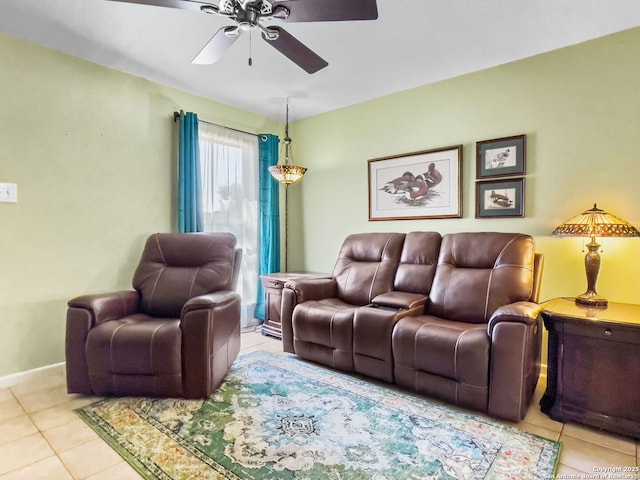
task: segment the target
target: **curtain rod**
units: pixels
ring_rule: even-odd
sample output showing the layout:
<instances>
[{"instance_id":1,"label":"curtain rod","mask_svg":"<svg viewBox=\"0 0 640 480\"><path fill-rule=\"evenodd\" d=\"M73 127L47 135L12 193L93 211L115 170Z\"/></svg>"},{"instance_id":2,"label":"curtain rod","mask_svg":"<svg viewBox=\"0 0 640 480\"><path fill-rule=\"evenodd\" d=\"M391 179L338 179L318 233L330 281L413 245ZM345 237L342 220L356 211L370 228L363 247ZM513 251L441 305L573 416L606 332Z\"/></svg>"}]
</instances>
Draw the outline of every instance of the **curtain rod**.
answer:
<instances>
[{"instance_id":1,"label":"curtain rod","mask_svg":"<svg viewBox=\"0 0 640 480\"><path fill-rule=\"evenodd\" d=\"M258 137L260 135L249 132L238 129L233 128L216 124L214 123L202 120L197 120L210 125L213 125L217 127L226 129L237 132L247 134ZM173 115L174 122L178 121L180 117L180 112L175 111L174 110Z\"/></svg>"}]
</instances>

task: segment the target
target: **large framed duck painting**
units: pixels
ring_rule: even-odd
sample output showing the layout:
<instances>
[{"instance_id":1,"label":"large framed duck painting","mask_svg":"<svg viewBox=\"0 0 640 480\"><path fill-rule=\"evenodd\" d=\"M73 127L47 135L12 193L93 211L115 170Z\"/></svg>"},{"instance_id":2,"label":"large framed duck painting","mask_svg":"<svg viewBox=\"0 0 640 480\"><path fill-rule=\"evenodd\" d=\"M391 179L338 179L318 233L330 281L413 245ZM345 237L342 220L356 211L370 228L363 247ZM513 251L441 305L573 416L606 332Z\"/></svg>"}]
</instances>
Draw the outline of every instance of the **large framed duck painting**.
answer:
<instances>
[{"instance_id":1,"label":"large framed duck painting","mask_svg":"<svg viewBox=\"0 0 640 480\"><path fill-rule=\"evenodd\" d=\"M462 197L461 180L462 164L462 145L458 145L368 160L369 212L369 221L388 220L450 218L460 218L462 214Z\"/></svg>"}]
</instances>

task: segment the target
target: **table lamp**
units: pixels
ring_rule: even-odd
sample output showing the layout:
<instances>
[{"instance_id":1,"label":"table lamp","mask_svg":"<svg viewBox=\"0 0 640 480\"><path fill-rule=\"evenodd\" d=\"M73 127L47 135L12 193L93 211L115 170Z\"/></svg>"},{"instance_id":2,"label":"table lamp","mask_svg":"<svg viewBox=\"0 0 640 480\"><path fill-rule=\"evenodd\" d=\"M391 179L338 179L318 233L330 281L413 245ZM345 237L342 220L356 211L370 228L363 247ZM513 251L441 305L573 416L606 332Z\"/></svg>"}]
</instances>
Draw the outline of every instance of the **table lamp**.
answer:
<instances>
[{"instance_id":1,"label":"table lamp","mask_svg":"<svg viewBox=\"0 0 640 480\"><path fill-rule=\"evenodd\" d=\"M586 246L588 250L585 256L585 265L587 281L587 291L575 298L575 303L591 306L598 306L602 307L608 305L607 299L599 295L596 291L596 287L601 261L598 251L600 246L596 241L596 237L635 237L640 236L640 232L632 225L616 216L599 209L594 203L594 207L564 222L552 232L552 236L572 236L589 237L590 241Z\"/></svg>"}]
</instances>

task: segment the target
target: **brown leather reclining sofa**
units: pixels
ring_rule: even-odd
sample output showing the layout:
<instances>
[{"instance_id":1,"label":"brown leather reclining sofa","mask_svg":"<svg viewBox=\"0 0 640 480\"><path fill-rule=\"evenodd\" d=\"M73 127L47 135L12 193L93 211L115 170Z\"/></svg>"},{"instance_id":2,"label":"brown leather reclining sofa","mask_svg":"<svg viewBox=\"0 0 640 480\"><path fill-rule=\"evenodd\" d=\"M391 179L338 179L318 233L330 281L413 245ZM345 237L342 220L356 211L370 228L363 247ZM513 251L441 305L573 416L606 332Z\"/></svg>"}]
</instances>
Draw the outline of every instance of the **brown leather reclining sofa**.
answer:
<instances>
[{"instance_id":1,"label":"brown leather reclining sofa","mask_svg":"<svg viewBox=\"0 0 640 480\"><path fill-rule=\"evenodd\" d=\"M283 349L303 358L338 369L379 379L453 404L483 412L495 417L517 422L523 419L538 379L540 367L541 323L538 301L543 258L537 254L532 236L514 233L461 233L442 235L435 232L367 233L350 235L343 243L331 277L289 281L283 290L282 313Z\"/></svg>"}]
</instances>

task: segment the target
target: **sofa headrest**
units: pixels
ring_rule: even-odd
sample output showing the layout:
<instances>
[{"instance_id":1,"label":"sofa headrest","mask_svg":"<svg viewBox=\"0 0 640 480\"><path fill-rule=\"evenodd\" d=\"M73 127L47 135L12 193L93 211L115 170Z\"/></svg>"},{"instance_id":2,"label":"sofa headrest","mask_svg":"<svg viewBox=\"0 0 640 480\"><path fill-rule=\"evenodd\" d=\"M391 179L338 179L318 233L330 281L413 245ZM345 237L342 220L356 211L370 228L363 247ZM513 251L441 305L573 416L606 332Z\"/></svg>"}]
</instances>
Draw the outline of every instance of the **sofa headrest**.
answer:
<instances>
[{"instance_id":1,"label":"sofa headrest","mask_svg":"<svg viewBox=\"0 0 640 480\"><path fill-rule=\"evenodd\" d=\"M356 305L364 305L370 302L376 295L392 290L397 267L399 263L405 234L399 233L361 233L348 236L343 243L336 263L333 272L338 288L338 296L346 302Z\"/></svg>"},{"instance_id":2,"label":"sofa headrest","mask_svg":"<svg viewBox=\"0 0 640 480\"><path fill-rule=\"evenodd\" d=\"M394 289L400 291L428 295L430 291L434 277L438 260L442 236L437 232L411 232L406 235L402 251L400 263L398 267L394 283Z\"/></svg>"},{"instance_id":3,"label":"sofa headrest","mask_svg":"<svg viewBox=\"0 0 640 480\"><path fill-rule=\"evenodd\" d=\"M184 304L192 297L217 291L233 289L234 264L236 260L236 237L230 233L155 233L147 239L140 261L133 278L133 287L141 293L141 310L145 313L157 317L178 318Z\"/></svg>"},{"instance_id":4,"label":"sofa headrest","mask_svg":"<svg viewBox=\"0 0 640 480\"><path fill-rule=\"evenodd\" d=\"M519 301L529 300L533 294L534 278L533 274L535 247L533 238L528 235L513 233L486 232L478 233L452 233L443 236L438 263L429 301L429 313L448 319L474 323L485 323L498 307Z\"/></svg>"}]
</instances>

